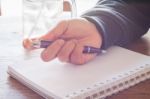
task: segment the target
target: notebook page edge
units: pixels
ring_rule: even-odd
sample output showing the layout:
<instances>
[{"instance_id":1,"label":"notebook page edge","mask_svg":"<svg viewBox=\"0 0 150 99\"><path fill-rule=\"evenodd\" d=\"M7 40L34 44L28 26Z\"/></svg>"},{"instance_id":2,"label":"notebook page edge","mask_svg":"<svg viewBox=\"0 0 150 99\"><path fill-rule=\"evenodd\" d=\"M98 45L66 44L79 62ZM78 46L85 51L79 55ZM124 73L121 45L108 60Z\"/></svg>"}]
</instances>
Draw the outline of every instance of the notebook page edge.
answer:
<instances>
[{"instance_id":1,"label":"notebook page edge","mask_svg":"<svg viewBox=\"0 0 150 99\"><path fill-rule=\"evenodd\" d=\"M39 86L35 83L31 82L33 81L26 80L28 79L23 76L19 74L21 73L17 73L17 71L13 69L13 67L9 65L8 68L7 72L9 75L10 76L15 79L19 81L21 83L29 88L40 95L41 96L45 98L46 99L52 99L50 98L54 99L52 98L63 99L60 97L55 95L50 92L45 90Z\"/></svg>"}]
</instances>

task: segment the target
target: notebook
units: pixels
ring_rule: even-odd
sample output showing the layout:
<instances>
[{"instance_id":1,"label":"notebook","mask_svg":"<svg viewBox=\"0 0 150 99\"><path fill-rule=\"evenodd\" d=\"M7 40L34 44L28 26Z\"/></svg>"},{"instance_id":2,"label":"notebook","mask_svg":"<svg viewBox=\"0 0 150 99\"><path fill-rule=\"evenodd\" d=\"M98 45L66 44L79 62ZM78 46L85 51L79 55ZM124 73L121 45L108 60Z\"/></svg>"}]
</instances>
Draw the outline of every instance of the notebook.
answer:
<instances>
[{"instance_id":1,"label":"notebook","mask_svg":"<svg viewBox=\"0 0 150 99\"><path fill-rule=\"evenodd\" d=\"M16 62L8 67L8 72L10 76L11 76L43 97L49 99L102 99L106 97L128 88L140 82L150 78L150 57L145 55L134 52L121 47L113 46L108 49L105 53L102 53L93 60L86 64L80 66L67 63L62 63L57 59L52 60L54 61L48 62L44 62L38 57L33 57L30 59L23 59L17 62Z\"/></svg>"}]
</instances>

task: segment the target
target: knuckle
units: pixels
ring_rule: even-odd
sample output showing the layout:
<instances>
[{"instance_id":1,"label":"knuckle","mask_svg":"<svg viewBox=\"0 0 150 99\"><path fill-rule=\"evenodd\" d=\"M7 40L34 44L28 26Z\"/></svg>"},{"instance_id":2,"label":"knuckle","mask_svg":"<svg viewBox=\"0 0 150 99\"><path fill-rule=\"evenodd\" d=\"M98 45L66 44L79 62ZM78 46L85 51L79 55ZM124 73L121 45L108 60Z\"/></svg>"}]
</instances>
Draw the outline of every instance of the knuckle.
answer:
<instances>
[{"instance_id":1,"label":"knuckle","mask_svg":"<svg viewBox=\"0 0 150 99\"><path fill-rule=\"evenodd\" d=\"M75 41L76 40L71 40L66 42L65 43L63 49L63 53L67 53L72 52L75 48L75 44L76 46Z\"/></svg>"},{"instance_id":2,"label":"knuckle","mask_svg":"<svg viewBox=\"0 0 150 99\"><path fill-rule=\"evenodd\" d=\"M75 39L73 39L68 42L69 45L73 45L77 44L77 40Z\"/></svg>"},{"instance_id":3,"label":"knuckle","mask_svg":"<svg viewBox=\"0 0 150 99\"><path fill-rule=\"evenodd\" d=\"M57 56L59 60L63 62L67 62L68 60L68 53L67 53L62 50L62 51L59 52Z\"/></svg>"},{"instance_id":4,"label":"knuckle","mask_svg":"<svg viewBox=\"0 0 150 99\"><path fill-rule=\"evenodd\" d=\"M62 46L65 42L64 40L60 39L56 41L56 45L58 46Z\"/></svg>"}]
</instances>

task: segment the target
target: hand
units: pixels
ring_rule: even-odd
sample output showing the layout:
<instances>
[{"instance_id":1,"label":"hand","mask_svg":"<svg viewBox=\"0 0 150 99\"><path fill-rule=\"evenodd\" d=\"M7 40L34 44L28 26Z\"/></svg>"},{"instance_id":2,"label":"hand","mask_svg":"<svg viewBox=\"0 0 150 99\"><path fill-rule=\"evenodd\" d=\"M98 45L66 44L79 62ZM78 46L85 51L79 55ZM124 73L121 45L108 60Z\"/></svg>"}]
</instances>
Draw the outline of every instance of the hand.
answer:
<instances>
[{"instance_id":1,"label":"hand","mask_svg":"<svg viewBox=\"0 0 150 99\"><path fill-rule=\"evenodd\" d=\"M74 64L83 64L93 59L96 55L97 54L86 54L82 53L84 46L90 46L100 48L102 43L102 39L100 34L93 23L90 22L85 19L81 18L77 18L79 19L64 20L60 22L49 32L45 35L41 37L40 38L40 39L45 40L50 40L54 41L52 44L41 53L41 58L45 61L49 61L57 57L58 57L60 61L73 63Z\"/></svg>"}]
</instances>

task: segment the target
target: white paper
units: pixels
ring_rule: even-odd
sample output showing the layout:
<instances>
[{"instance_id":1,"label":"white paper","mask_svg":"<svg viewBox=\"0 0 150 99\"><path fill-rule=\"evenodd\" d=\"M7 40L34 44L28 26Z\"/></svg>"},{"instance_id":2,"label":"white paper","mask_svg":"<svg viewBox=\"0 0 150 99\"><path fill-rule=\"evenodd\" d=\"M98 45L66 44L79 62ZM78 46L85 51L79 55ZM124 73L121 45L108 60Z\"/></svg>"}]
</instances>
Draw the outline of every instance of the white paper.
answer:
<instances>
[{"instance_id":1,"label":"white paper","mask_svg":"<svg viewBox=\"0 0 150 99\"><path fill-rule=\"evenodd\" d=\"M79 66L60 62L56 59L50 62L43 62L39 57L35 57L31 59L27 60L23 60L16 63L12 66L9 66L8 72L17 79L23 83L25 82L27 86L34 90L34 89L38 89L38 93L46 97L52 96L56 98L65 98L65 96L72 94L72 93L80 91L81 89L85 89L89 87L94 85L96 83L101 82L106 83L107 80L112 80L112 78L125 73L131 70L134 70L139 67L150 63L150 57L122 48L118 47L110 47L106 53L100 55L90 62L84 65Z\"/></svg>"}]
</instances>

